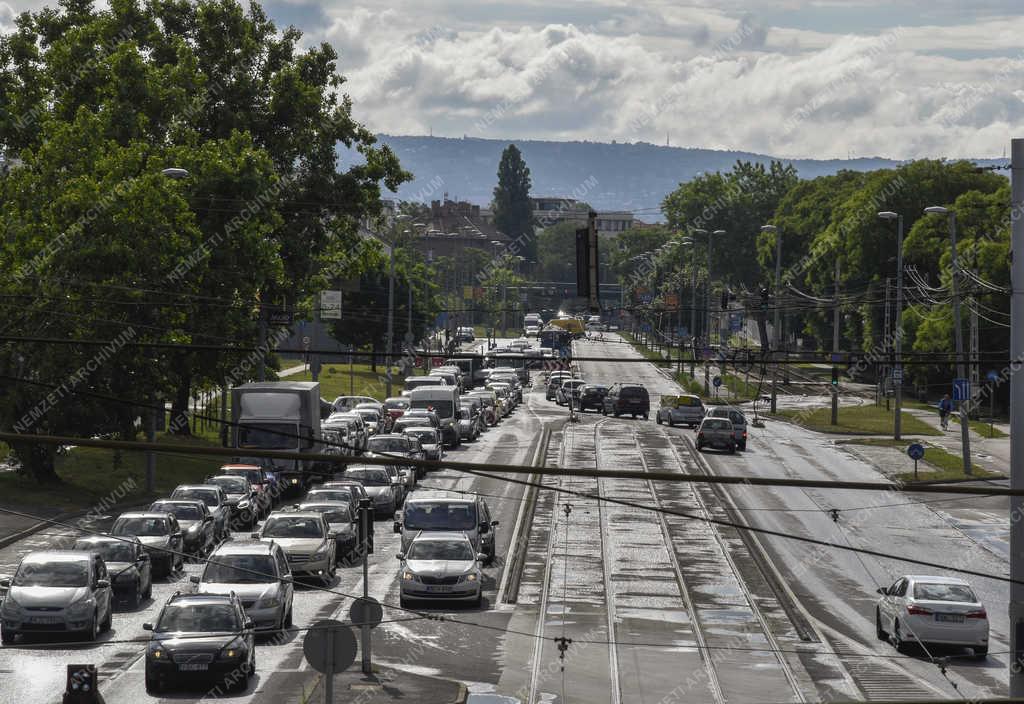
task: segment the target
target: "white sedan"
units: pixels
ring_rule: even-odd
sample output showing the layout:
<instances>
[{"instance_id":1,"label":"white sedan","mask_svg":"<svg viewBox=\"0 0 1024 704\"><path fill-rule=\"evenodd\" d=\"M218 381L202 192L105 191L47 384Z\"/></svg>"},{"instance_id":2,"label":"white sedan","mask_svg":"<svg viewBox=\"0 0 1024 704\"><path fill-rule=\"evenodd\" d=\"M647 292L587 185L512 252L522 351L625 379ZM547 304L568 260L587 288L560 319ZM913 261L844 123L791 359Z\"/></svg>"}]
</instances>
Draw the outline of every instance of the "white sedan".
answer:
<instances>
[{"instance_id":1,"label":"white sedan","mask_svg":"<svg viewBox=\"0 0 1024 704\"><path fill-rule=\"evenodd\" d=\"M876 606L876 634L880 640L890 640L901 653L909 642L970 646L978 659L985 659L988 651L989 624L986 611L967 582L961 579L937 576L908 575L898 579L891 587L882 587L877 590L881 596Z\"/></svg>"}]
</instances>

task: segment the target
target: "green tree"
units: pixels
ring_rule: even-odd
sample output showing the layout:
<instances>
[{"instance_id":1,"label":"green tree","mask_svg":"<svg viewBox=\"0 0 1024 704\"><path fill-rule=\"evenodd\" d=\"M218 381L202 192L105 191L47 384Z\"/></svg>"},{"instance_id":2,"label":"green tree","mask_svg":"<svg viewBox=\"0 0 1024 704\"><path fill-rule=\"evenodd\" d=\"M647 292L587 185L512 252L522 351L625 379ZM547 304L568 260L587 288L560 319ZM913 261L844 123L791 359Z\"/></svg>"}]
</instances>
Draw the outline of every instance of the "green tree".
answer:
<instances>
[{"instance_id":1,"label":"green tree","mask_svg":"<svg viewBox=\"0 0 1024 704\"><path fill-rule=\"evenodd\" d=\"M514 144L510 144L502 153L497 173L498 182L493 192L493 203L495 227L518 244L516 254L530 261L537 261L537 244L534 237L530 196L531 182L529 169L526 165L519 150Z\"/></svg>"},{"instance_id":2,"label":"green tree","mask_svg":"<svg viewBox=\"0 0 1024 704\"><path fill-rule=\"evenodd\" d=\"M575 244L576 230L586 225L584 223L569 221L564 221L541 230L537 238L538 274L541 280L548 281L568 282L575 281L576 275L575 269L576 257ZM599 253L603 250L599 246Z\"/></svg>"}]
</instances>

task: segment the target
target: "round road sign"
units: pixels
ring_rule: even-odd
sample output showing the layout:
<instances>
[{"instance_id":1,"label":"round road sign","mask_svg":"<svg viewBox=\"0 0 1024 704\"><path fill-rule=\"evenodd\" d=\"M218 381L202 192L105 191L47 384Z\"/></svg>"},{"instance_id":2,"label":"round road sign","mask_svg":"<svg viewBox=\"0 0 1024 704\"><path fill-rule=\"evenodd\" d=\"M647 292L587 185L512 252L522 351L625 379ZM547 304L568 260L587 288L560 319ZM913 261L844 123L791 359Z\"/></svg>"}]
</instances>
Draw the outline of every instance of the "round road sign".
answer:
<instances>
[{"instance_id":1,"label":"round road sign","mask_svg":"<svg viewBox=\"0 0 1024 704\"><path fill-rule=\"evenodd\" d=\"M311 338L308 336L303 336L302 339L302 344L308 346L311 342Z\"/></svg>"},{"instance_id":2,"label":"round road sign","mask_svg":"<svg viewBox=\"0 0 1024 704\"><path fill-rule=\"evenodd\" d=\"M925 450L924 446L918 443L914 443L909 446L907 450L908 456L915 461L924 458Z\"/></svg>"},{"instance_id":3,"label":"round road sign","mask_svg":"<svg viewBox=\"0 0 1024 704\"><path fill-rule=\"evenodd\" d=\"M372 597L355 599L350 608L350 618L354 627L360 627L365 624L373 628L381 623L383 615L383 611L382 607L378 601Z\"/></svg>"},{"instance_id":4,"label":"round road sign","mask_svg":"<svg viewBox=\"0 0 1024 704\"><path fill-rule=\"evenodd\" d=\"M715 376L712 381L713 385L717 388L721 386L722 384L722 380L720 376Z\"/></svg>"},{"instance_id":5,"label":"round road sign","mask_svg":"<svg viewBox=\"0 0 1024 704\"><path fill-rule=\"evenodd\" d=\"M989 382L993 383L997 382L999 378L999 374L994 370L990 370L987 374L986 377Z\"/></svg>"},{"instance_id":6,"label":"round road sign","mask_svg":"<svg viewBox=\"0 0 1024 704\"><path fill-rule=\"evenodd\" d=\"M328 645L333 645L333 650L330 670L336 673L345 670L355 661L357 652L357 641L352 629L348 626L336 620L329 619L315 622L307 632L303 640L303 652L311 667L319 672L325 673L329 670L327 657Z\"/></svg>"}]
</instances>

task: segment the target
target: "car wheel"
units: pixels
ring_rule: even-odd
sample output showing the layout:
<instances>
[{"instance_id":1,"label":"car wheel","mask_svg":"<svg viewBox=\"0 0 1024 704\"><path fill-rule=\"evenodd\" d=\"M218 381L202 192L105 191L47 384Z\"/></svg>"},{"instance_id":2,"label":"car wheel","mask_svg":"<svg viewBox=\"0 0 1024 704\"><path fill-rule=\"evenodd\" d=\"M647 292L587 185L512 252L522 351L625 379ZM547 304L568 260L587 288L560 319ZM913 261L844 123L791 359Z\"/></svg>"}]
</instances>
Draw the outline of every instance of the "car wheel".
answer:
<instances>
[{"instance_id":1,"label":"car wheel","mask_svg":"<svg viewBox=\"0 0 1024 704\"><path fill-rule=\"evenodd\" d=\"M152 592L152 575L147 582L147 584L142 596L145 600L151 598Z\"/></svg>"},{"instance_id":2,"label":"car wheel","mask_svg":"<svg viewBox=\"0 0 1024 704\"><path fill-rule=\"evenodd\" d=\"M614 412L613 414L615 418L618 418L620 415L620 413L618 412Z\"/></svg>"},{"instance_id":3,"label":"car wheel","mask_svg":"<svg viewBox=\"0 0 1024 704\"><path fill-rule=\"evenodd\" d=\"M482 604L482 594L480 593L479 592L473 602L473 606L476 608L480 608Z\"/></svg>"},{"instance_id":4,"label":"car wheel","mask_svg":"<svg viewBox=\"0 0 1024 704\"><path fill-rule=\"evenodd\" d=\"M876 636L878 640L884 641L888 639L888 634L883 630L882 625L880 611L877 607L876 609Z\"/></svg>"},{"instance_id":5,"label":"car wheel","mask_svg":"<svg viewBox=\"0 0 1024 704\"><path fill-rule=\"evenodd\" d=\"M902 638L900 631L900 626L898 620L894 622L892 640L895 649L900 653L905 653L907 650L907 643Z\"/></svg>"},{"instance_id":6,"label":"car wheel","mask_svg":"<svg viewBox=\"0 0 1024 704\"><path fill-rule=\"evenodd\" d=\"M674 420L671 415L669 415L667 421L668 426L670 427L674 427Z\"/></svg>"},{"instance_id":7,"label":"car wheel","mask_svg":"<svg viewBox=\"0 0 1024 704\"><path fill-rule=\"evenodd\" d=\"M88 628L84 632L85 639L89 641L95 641L98 637L100 630L100 626L98 613L94 611L94 616Z\"/></svg>"},{"instance_id":8,"label":"car wheel","mask_svg":"<svg viewBox=\"0 0 1024 704\"><path fill-rule=\"evenodd\" d=\"M112 605L108 607L107 613L103 621L100 625L100 630L103 632L110 631L112 624Z\"/></svg>"},{"instance_id":9,"label":"car wheel","mask_svg":"<svg viewBox=\"0 0 1024 704\"><path fill-rule=\"evenodd\" d=\"M703 443L699 442L697 442L696 445L696 447L698 451L702 451L703 447Z\"/></svg>"},{"instance_id":10,"label":"car wheel","mask_svg":"<svg viewBox=\"0 0 1024 704\"><path fill-rule=\"evenodd\" d=\"M0 627L0 644L5 645L11 645L15 643L16 634L8 629L6 628Z\"/></svg>"},{"instance_id":11,"label":"car wheel","mask_svg":"<svg viewBox=\"0 0 1024 704\"><path fill-rule=\"evenodd\" d=\"M986 660L988 653L988 645L987 643L983 646L977 646L973 647L973 652L976 660Z\"/></svg>"},{"instance_id":12,"label":"car wheel","mask_svg":"<svg viewBox=\"0 0 1024 704\"><path fill-rule=\"evenodd\" d=\"M284 620L284 628L291 628L293 625L293 615L291 605L289 607Z\"/></svg>"},{"instance_id":13,"label":"car wheel","mask_svg":"<svg viewBox=\"0 0 1024 704\"><path fill-rule=\"evenodd\" d=\"M145 687L147 694L154 694L159 693L162 689L159 678L158 678L147 671L145 675Z\"/></svg>"},{"instance_id":14,"label":"car wheel","mask_svg":"<svg viewBox=\"0 0 1024 704\"><path fill-rule=\"evenodd\" d=\"M746 442L742 442L739 446L739 448L741 451L745 451L746 449Z\"/></svg>"},{"instance_id":15,"label":"car wheel","mask_svg":"<svg viewBox=\"0 0 1024 704\"><path fill-rule=\"evenodd\" d=\"M649 420L649 415L648 413L644 413L643 415L643 419L645 420Z\"/></svg>"},{"instance_id":16,"label":"car wheel","mask_svg":"<svg viewBox=\"0 0 1024 704\"><path fill-rule=\"evenodd\" d=\"M138 609L144 599L142 587L142 579L141 578L135 583L131 600L131 607L134 609Z\"/></svg>"},{"instance_id":17,"label":"car wheel","mask_svg":"<svg viewBox=\"0 0 1024 704\"><path fill-rule=\"evenodd\" d=\"M736 446L735 444L731 444L730 446L729 444L728 450L729 454L735 454L736 450Z\"/></svg>"},{"instance_id":18,"label":"car wheel","mask_svg":"<svg viewBox=\"0 0 1024 704\"><path fill-rule=\"evenodd\" d=\"M409 608L409 602L404 595L400 595L400 607L405 608Z\"/></svg>"}]
</instances>

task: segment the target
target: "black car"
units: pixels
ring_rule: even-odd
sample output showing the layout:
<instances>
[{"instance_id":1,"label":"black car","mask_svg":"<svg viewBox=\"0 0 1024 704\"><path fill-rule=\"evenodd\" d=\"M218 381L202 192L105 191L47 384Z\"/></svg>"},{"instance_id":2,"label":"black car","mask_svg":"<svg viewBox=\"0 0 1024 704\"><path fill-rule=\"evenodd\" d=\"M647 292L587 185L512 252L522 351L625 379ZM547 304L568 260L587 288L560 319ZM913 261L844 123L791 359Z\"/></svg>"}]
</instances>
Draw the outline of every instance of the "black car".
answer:
<instances>
[{"instance_id":1,"label":"black car","mask_svg":"<svg viewBox=\"0 0 1024 704\"><path fill-rule=\"evenodd\" d=\"M645 420L649 417L650 405L649 394L645 387L635 384L619 384L611 387L604 399L602 409L604 415L612 414L616 417L626 414L630 415L634 418L641 414Z\"/></svg>"},{"instance_id":2,"label":"black car","mask_svg":"<svg viewBox=\"0 0 1024 704\"><path fill-rule=\"evenodd\" d=\"M145 684L147 693L154 694L175 680L193 682L198 679L216 680L225 690L244 691L255 670L255 638L253 621L246 617L241 601L236 595L178 594L172 595L163 608L155 624L145 623L142 628L153 632L146 649Z\"/></svg>"},{"instance_id":3,"label":"black car","mask_svg":"<svg viewBox=\"0 0 1024 704\"><path fill-rule=\"evenodd\" d=\"M73 547L77 551L97 553L103 558L115 597L128 600L133 609L137 607L152 595L152 565L149 554L145 550L138 538L120 538L95 535L77 539Z\"/></svg>"},{"instance_id":4,"label":"black car","mask_svg":"<svg viewBox=\"0 0 1024 704\"><path fill-rule=\"evenodd\" d=\"M599 412L603 409L603 401L609 390L607 386L595 384L587 384L580 389L578 397L578 407L581 412L591 408Z\"/></svg>"},{"instance_id":5,"label":"black car","mask_svg":"<svg viewBox=\"0 0 1024 704\"><path fill-rule=\"evenodd\" d=\"M226 496L226 503L229 513L228 521L232 530L251 530L259 520L259 503L256 492L246 477L232 474L208 476L203 483L218 486L223 489Z\"/></svg>"},{"instance_id":6,"label":"black car","mask_svg":"<svg viewBox=\"0 0 1024 704\"><path fill-rule=\"evenodd\" d=\"M161 576L169 576L176 570L183 569L183 537L179 524L173 514L152 512L130 512L122 514L116 519L110 531L110 535L122 537L137 537L149 554L154 570L159 572Z\"/></svg>"},{"instance_id":7,"label":"black car","mask_svg":"<svg viewBox=\"0 0 1024 704\"><path fill-rule=\"evenodd\" d=\"M195 557L200 557L212 552L218 542L215 532L214 519L205 503L197 499L161 499L150 505L149 512L170 513L176 518L183 535L183 551Z\"/></svg>"}]
</instances>

